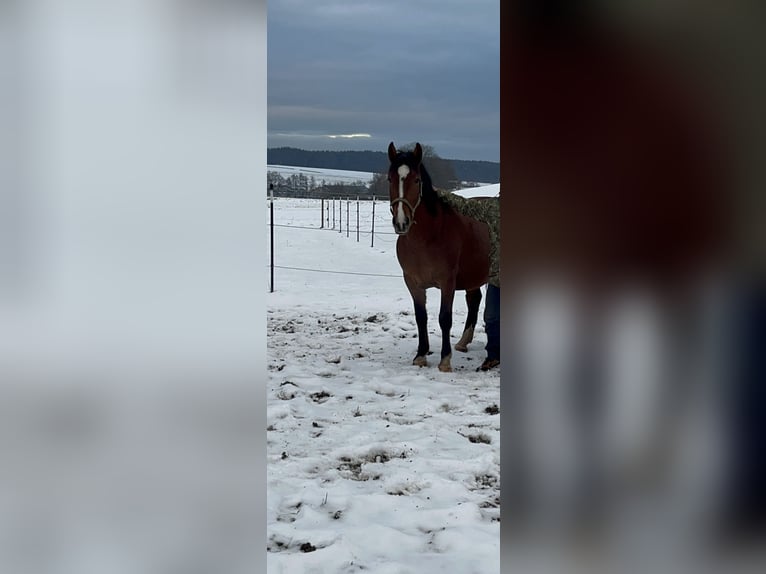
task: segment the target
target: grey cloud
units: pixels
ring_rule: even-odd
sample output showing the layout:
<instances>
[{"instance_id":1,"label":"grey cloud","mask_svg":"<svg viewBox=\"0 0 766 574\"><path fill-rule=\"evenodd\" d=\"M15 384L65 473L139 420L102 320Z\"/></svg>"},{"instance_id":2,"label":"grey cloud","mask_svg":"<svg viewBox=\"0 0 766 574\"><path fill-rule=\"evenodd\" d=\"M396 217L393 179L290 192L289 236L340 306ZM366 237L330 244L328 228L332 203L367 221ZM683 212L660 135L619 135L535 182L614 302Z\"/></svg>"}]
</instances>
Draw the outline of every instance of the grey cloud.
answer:
<instances>
[{"instance_id":1,"label":"grey cloud","mask_svg":"<svg viewBox=\"0 0 766 574\"><path fill-rule=\"evenodd\" d=\"M378 149L379 142L420 140L429 143L443 156L471 159L499 160L499 2L420 2L416 5L398 0L386 2L306 2L294 0L272 0L269 4L269 62L268 74L269 114L269 145L314 145L313 149ZM371 133L370 140L335 140L319 137L323 134L356 133ZM283 134L305 134L291 137Z\"/></svg>"}]
</instances>

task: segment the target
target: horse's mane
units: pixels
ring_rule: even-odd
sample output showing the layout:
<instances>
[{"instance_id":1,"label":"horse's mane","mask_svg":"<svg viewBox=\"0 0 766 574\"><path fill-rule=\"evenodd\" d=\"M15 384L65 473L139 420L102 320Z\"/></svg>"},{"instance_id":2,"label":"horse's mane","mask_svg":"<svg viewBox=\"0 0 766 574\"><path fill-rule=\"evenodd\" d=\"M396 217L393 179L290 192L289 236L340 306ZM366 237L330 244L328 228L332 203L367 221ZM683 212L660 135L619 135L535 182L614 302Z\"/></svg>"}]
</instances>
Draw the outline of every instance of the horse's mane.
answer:
<instances>
[{"instance_id":1,"label":"horse's mane","mask_svg":"<svg viewBox=\"0 0 766 574\"><path fill-rule=\"evenodd\" d=\"M437 205L441 204L443 207L447 207L447 203L443 202L436 192L429 174L422 159L420 165L420 176L422 184L422 201L429 213L434 217L437 213ZM391 168L395 171L400 165L406 165L413 170L415 169L415 161L412 152L398 152L396 160Z\"/></svg>"}]
</instances>

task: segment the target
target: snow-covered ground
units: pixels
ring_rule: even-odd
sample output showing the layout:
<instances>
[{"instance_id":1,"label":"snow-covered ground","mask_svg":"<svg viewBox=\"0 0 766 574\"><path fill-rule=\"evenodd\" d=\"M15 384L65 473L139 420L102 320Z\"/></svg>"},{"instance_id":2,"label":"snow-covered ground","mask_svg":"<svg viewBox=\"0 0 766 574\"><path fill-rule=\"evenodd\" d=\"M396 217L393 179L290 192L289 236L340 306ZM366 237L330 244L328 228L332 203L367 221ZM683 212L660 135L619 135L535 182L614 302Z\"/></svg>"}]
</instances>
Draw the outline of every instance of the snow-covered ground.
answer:
<instances>
[{"instance_id":1,"label":"snow-covered ground","mask_svg":"<svg viewBox=\"0 0 766 574\"><path fill-rule=\"evenodd\" d=\"M412 304L397 262L387 200L376 203L374 243L371 236L372 201L359 202L359 242L356 237L356 201L325 203L324 215L319 200L279 198L275 200L275 292L267 294L267 347L269 378L267 401L267 539L268 573L425 573L496 574L500 567L499 483L500 479L500 372L476 373L484 355L485 334L481 320L468 353L452 352L453 373L438 372L438 291L431 289L428 307L432 354L428 368L411 366L417 343ZM661 486L637 487L614 508L606 541L618 557L649 556L658 563L690 557L705 562L696 551L710 520L718 478L715 408L708 390L692 397L701 406L689 409L668 443L677 441L679 457L667 465ZM577 334L565 294L542 292L521 310L531 385L525 408L536 453L530 471L541 499L554 502L543 507L541 516L554 525L575 498L572 492L579 464L573 411L567 390L567 350ZM628 477L622 486L639 479L630 474L655 436L663 357L674 352L658 346L660 319L639 293L616 308L607 348L611 368L601 447L610 476ZM467 313L462 295L454 305L453 345L460 333ZM459 191L462 196L491 196L499 193L499 185ZM716 370L707 363L697 366L703 391L711 384L702 380ZM265 268L264 289L269 290L269 273Z\"/></svg>"},{"instance_id":2,"label":"snow-covered ground","mask_svg":"<svg viewBox=\"0 0 766 574\"><path fill-rule=\"evenodd\" d=\"M323 168L319 168L288 166L274 164L267 165L267 172L276 172L284 177L288 177L292 175L302 174L309 177L314 176L317 181L324 181L327 183L352 183L359 181L366 183L370 182L373 178L374 174L370 172L341 170Z\"/></svg>"},{"instance_id":3,"label":"snow-covered ground","mask_svg":"<svg viewBox=\"0 0 766 574\"><path fill-rule=\"evenodd\" d=\"M374 244L371 248L371 202L360 202L360 241L356 241L356 202L349 204L351 231L346 233L346 205L335 205L343 216L343 230L319 229L322 215L319 200L277 198L274 202L275 236L275 291L267 294L268 364L268 573L296 574L313 572L424 573L496 574L499 570L499 483L500 461L499 372L475 372L485 355L485 334L481 320L467 353L452 352L453 373L440 373L437 368L440 331L438 325L438 290L429 290L429 328L433 353L427 368L411 366L418 340L411 299L401 277L387 203L376 204ZM461 292L454 305L453 345L460 336L467 311ZM264 287L269 290L268 268Z\"/></svg>"}]
</instances>

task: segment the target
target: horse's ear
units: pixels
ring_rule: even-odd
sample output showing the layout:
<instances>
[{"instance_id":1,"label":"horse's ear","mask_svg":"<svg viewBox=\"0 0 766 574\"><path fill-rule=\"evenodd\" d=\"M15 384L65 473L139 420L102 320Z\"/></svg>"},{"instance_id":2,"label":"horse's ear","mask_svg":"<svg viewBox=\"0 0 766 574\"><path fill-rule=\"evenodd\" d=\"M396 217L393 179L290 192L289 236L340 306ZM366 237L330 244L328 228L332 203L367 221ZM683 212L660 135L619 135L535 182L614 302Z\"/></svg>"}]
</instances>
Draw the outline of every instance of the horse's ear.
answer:
<instances>
[{"instance_id":1,"label":"horse's ear","mask_svg":"<svg viewBox=\"0 0 766 574\"><path fill-rule=\"evenodd\" d=\"M422 159L422 148L418 141L415 146L414 153L415 158L417 163L420 163Z\"/></svg>"},{"instance_id":2,"label":"horse's ear","mask_svg":"<svg viewBox=\"0 0 766 574\"><path fill-rule=\"evenodd\" d=\"M394 145L393 141L389 143L388 150L388 156L391 163L395 161L397 155L397 151Z\"/></svg>"}]
</instances>

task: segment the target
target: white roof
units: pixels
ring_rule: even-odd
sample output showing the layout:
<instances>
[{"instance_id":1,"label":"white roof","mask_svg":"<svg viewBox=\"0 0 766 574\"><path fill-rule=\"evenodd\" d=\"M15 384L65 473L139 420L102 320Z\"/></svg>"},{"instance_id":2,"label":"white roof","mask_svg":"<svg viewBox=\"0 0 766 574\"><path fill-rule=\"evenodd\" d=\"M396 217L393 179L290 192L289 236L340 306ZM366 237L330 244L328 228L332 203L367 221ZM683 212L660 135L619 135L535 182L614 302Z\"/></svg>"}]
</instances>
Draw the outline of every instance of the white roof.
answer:
<instances>
[{"instance_id":1,"label":"white roof","mask_svg":"<svg viewBox=\"0 0 766 574\"><path fill-rule=\"evenodd\" d=\"M499 196L500 190L500 183L478 187L467 188L453 191L454 193L466 198L481 197L495 197Z\"/></svg>"}]
</instances>

